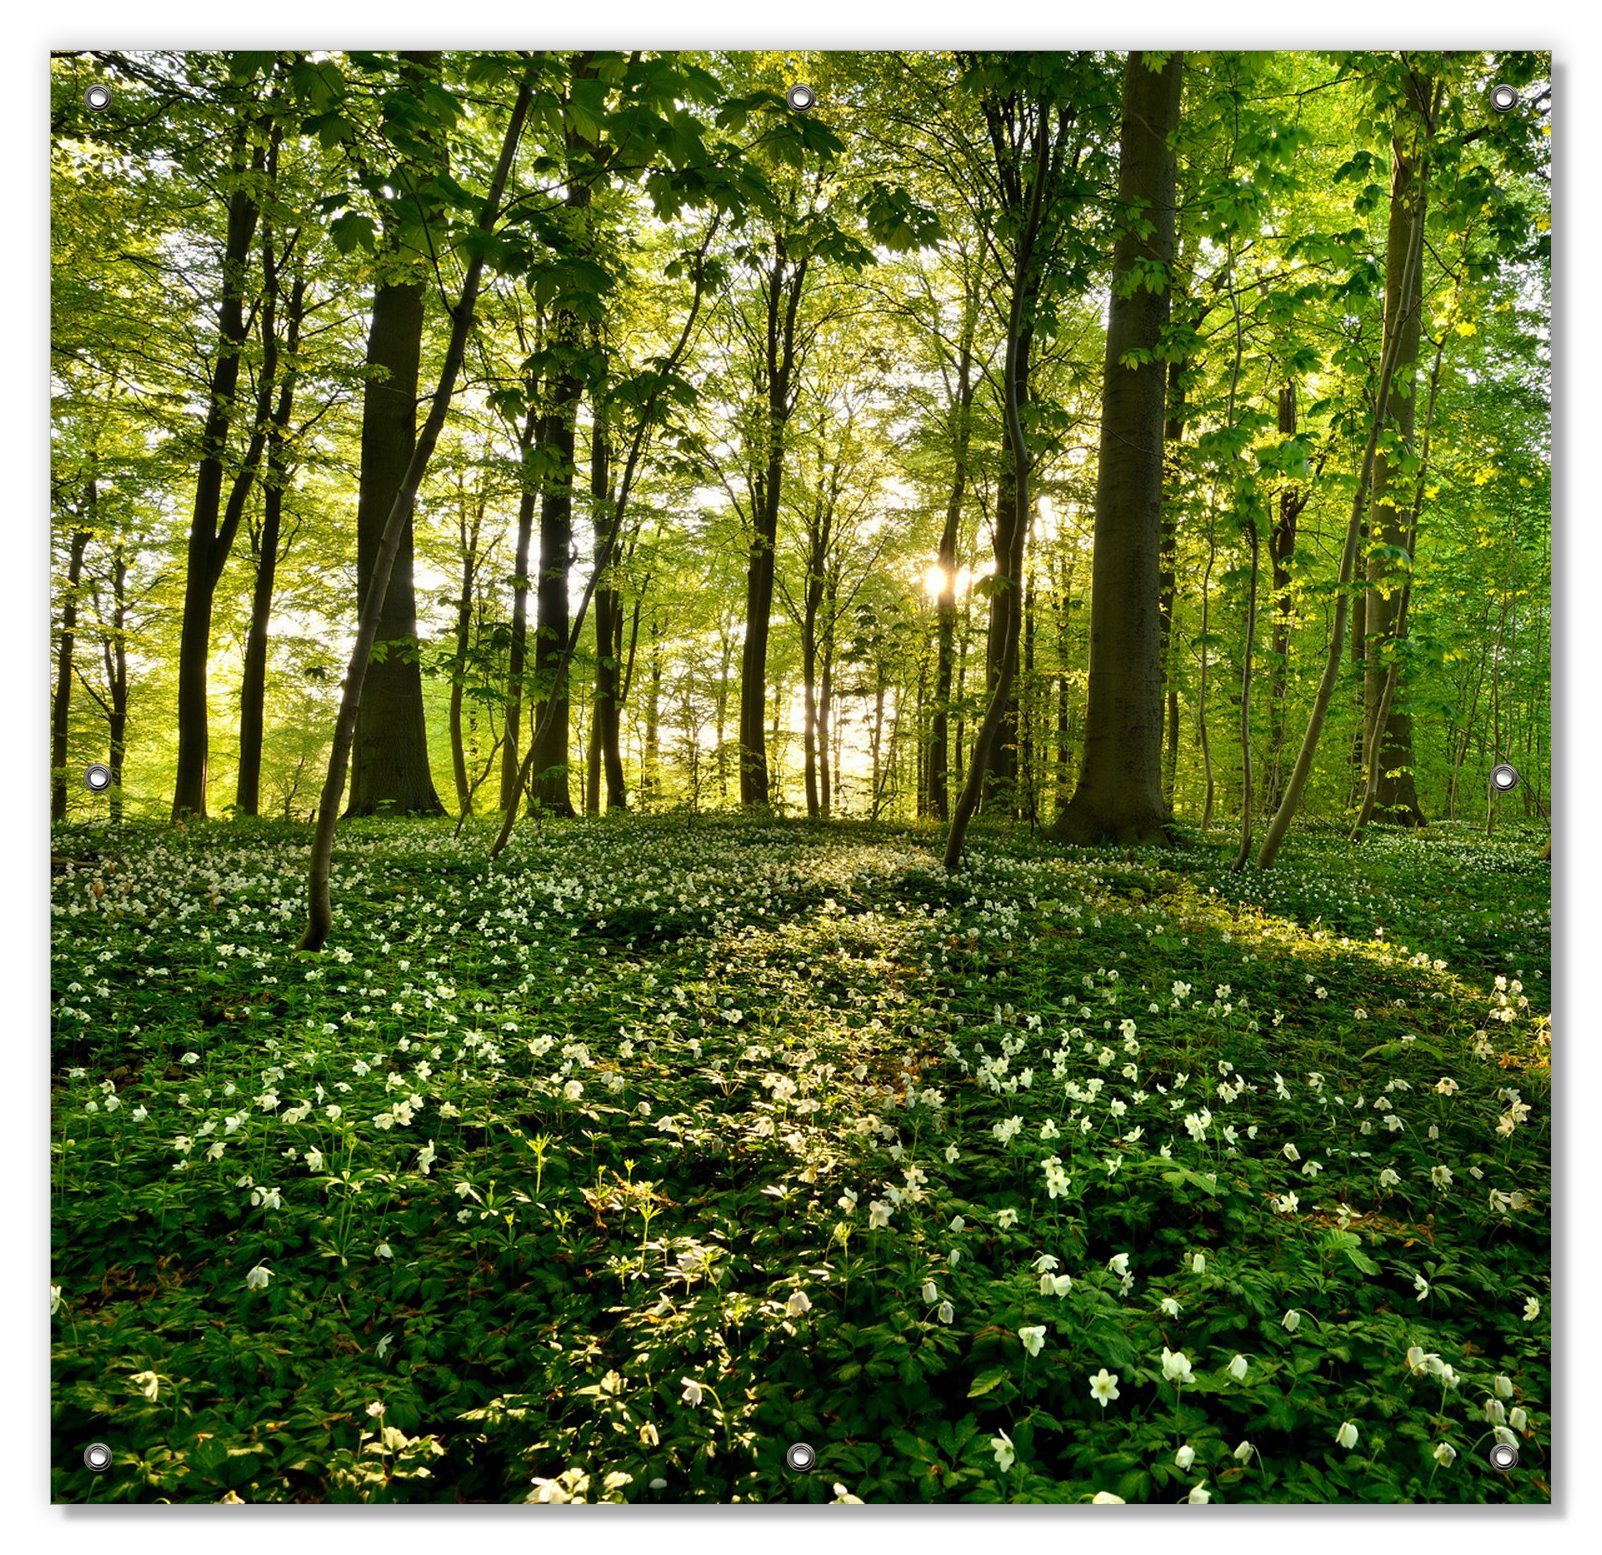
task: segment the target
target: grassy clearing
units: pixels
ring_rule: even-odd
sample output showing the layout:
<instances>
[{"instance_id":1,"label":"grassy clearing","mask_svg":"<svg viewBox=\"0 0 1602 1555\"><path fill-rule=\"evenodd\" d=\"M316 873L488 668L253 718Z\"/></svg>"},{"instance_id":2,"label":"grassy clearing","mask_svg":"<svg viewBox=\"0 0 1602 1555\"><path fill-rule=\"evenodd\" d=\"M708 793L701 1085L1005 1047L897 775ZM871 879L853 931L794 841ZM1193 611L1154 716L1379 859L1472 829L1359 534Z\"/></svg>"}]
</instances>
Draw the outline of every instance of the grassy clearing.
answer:
<instances>
[{"instance_id":1,"label":"grassy clearing","mask_svg":"<svg viewBox=\"0 0 1602 1555\"><path fill-rule=\"evenodd\" d=\"M61 829L55 893L54 1199L55 1493L60 1500L1089 1500L1539 1500L1548 1497L1549 875L1529 837L1300 837L1272 876L1230 877L1216 851L1068 855L1010 834L979 836L968 872L948 884L928 834L890 828L631 819L557 826L486 870L483 837L429 824L350 826L337 857L337 947L317 959L295 954L305 834L275 828ZM1517 1441L1523 1467L1504 1479L1484 1459L1497 1432ZM79 1456L93 1438L114 1447L114 1470L92 1477ZM785 1468L785 1447L803 1439L819 1453L810 1475Z\"/></svg>"}]
</instances>

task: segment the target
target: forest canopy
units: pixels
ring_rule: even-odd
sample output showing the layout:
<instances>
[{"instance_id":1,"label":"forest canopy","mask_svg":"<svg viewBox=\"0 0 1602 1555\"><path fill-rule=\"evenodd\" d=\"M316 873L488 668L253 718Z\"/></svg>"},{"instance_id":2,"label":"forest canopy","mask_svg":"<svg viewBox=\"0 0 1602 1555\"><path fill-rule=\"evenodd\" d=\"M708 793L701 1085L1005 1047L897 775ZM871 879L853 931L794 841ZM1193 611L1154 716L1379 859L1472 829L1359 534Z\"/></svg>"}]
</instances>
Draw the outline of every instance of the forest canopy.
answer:
<instances>
[{"instance_id":1,"label":"forest canopy","mask_svg":"<svg viewBox=\"0 0 1602 1555\"><path fill-rule=\"evenodd\" d=\"M339 807L351 813L749 809L942 821L966 807L1087 839L1152 837L1281 810L1310 721L1321 722L1298 813L1410 824L1486 814L1486 772L1516 763L1526 815L1542 814L1549 758L1549 95L1539 54L1153 54L77 53L53 59L54 814L313 816L365 598L381 571ZM87 761L110 765L110 798L80 784ZM1512 84L1519 110L1496 112L1492 84ZM1127 130L1167 116L1143 152ZM785 92L804 80L816 104L796 112Z\"/></svg>"}]
</instances>

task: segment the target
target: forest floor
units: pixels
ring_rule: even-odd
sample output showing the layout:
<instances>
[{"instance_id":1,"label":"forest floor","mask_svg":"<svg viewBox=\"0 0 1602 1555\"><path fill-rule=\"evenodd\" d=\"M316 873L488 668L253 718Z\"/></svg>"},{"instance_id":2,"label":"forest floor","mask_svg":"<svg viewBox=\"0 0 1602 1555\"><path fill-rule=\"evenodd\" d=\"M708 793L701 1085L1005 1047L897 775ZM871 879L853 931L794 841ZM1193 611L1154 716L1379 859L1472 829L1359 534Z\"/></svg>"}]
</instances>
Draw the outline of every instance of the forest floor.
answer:
<instances>
[{"instance_id":1,"label":"forest floor","mask_svg":"<svg viewBox=\"0 0 1602 1555\"><path fill-rule=\"evenodd\" d=\"M1422 835L1294 835L1273 874L1228 874L1224 838L1163 854L1064 852L1017 833L975 831L970 865L948 882L931 832L867 825L613 819L525 829L493 872L483 829L378 822L345 827L335 859L336 938L320 957L297 952L307 834L273 827L58 828L54 920L53 1318L57 1500L753 1500L1502 1501L1549 1497L1549 886L1537 838L1434 827ZM1497 1434L1518 1445L1519 1468L1503 1476L1485 1458ZM112 1447L112 1469L92 1476L80 1456L93 1439ZM815 1448L811 1473L786 1467L795 1442Z\"/></svg>"}]
</instances>

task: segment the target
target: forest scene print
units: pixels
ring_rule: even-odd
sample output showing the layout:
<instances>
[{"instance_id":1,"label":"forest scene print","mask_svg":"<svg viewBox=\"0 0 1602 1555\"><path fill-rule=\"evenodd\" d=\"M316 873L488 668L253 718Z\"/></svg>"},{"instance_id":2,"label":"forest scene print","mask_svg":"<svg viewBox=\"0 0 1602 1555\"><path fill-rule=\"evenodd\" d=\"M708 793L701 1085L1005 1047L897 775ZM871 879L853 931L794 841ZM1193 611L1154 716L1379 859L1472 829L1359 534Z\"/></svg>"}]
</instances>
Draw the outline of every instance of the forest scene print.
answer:
<instances>
[{"instance_id":1,"label":"forest scene print","mask_svg":"<svg viewBox=\"0 0 1602 1555\"><path fill-rule=\"evenodd\" d=\"M61 1503L1471 1503L1551 1500L1551 59L1537 52L282 51L61 51L51 68L51 1497Z\"/></svg>"}]
</instances>

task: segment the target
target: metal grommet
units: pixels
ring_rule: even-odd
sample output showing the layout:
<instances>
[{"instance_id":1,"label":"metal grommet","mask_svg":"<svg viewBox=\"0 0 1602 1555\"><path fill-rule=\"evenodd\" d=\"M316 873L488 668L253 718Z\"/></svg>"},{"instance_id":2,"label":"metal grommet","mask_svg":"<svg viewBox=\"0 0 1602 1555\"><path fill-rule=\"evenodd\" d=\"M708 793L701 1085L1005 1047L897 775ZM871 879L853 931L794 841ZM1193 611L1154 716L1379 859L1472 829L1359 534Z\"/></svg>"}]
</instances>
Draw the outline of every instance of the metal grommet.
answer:
<instances>
[{"instance_id":1,"label":"metal grommet","mask_svg":"<svg viewBox=\"0 0 1602 1555\"><path fill-rule=\"evenodd\" d=\"M798 1442L791 1445L786 1451L786 1462L791 1469L797 1472L808 1472L816 1465L816 1452L812 1446L804 1442Z\"/></svg>"},{"instance_id":2,"label":"metal grommet","mask_svg":"<svg viewBox=\"0 0 1602 1555\"><path fill-rule=\"evenodd\" d=\"M97 82L88 87L84 94L84 101L87 108L93 112L103 112L110 108L112 101L112 93L110 87L102 83Z\"/></svg>"},{"instance_id":3,"label":"metal grommet","mask_svg":"<svg viewBox=\"0 0 1602 1555\"><path fill-rule=\"evenodd\" d=\"M94 763L85 768L83 780L85 788L94 793L101 793L112 787L113 775L110 768L102 763Z\"/></svg>"},{"instance_id":4,"label":"metal grommet","mask_svg":"<svg viewBox=\"0 0 1602 1555\"><path fill-rule=\"evenodd\" d=\"M1495 110L1501 113L1511 112L1519 103L1519 95L1515 87L1507 84L1497 84L1491 89L1490 96L1491 104Z\"/></svg>"},{"instance_id":5,"label":"metal grommet","mask_svg":"<svg viewBox=\"0 0 1602 1555\"><path fill-rule=\"evenodd\" d=\"M786 93L786 101L791 109L800 112L806 112L816 105L816 94L810 86L800 83L791 86Z\"/></svg>"},{"instance_id":6,"label":"metal grommet","mask_svg":"<svg viewBox=\"0 0 1602 1555\"><path fill-rule=\"evenodd\" d=\"M1510 792L1518 785L1520 778L1516 769L1511 764L1503 762L1493 767L1490 777L1493 791L1500 793Z\"/></svg>"},{"instance_id":7,"label":"metal grommet","mask_svg":"<svg viewBox=\"0 0 1602 1555\"><path fill-rule=\"evenodd\" d=\"M1505 1441L1497 1441L1490 1448L1487 1455L1491 1466L1499 1472L1508 1473L1517 1466L1519 1455L1516 1446Z\"/></svg>"},{"instance_id":8,"label":"metal grommet","mask_svg":"<svg viewBox=\"0 0 1602 1555\"><path fill-rule=\"evenodd\" d=\"M101 1442L93 1442L86 1447L83 1454L84 1463L92 1472L101 1473L105 1471L111 1466L113 1455L109 1446Z\"/></svg>"}]
</instances>

